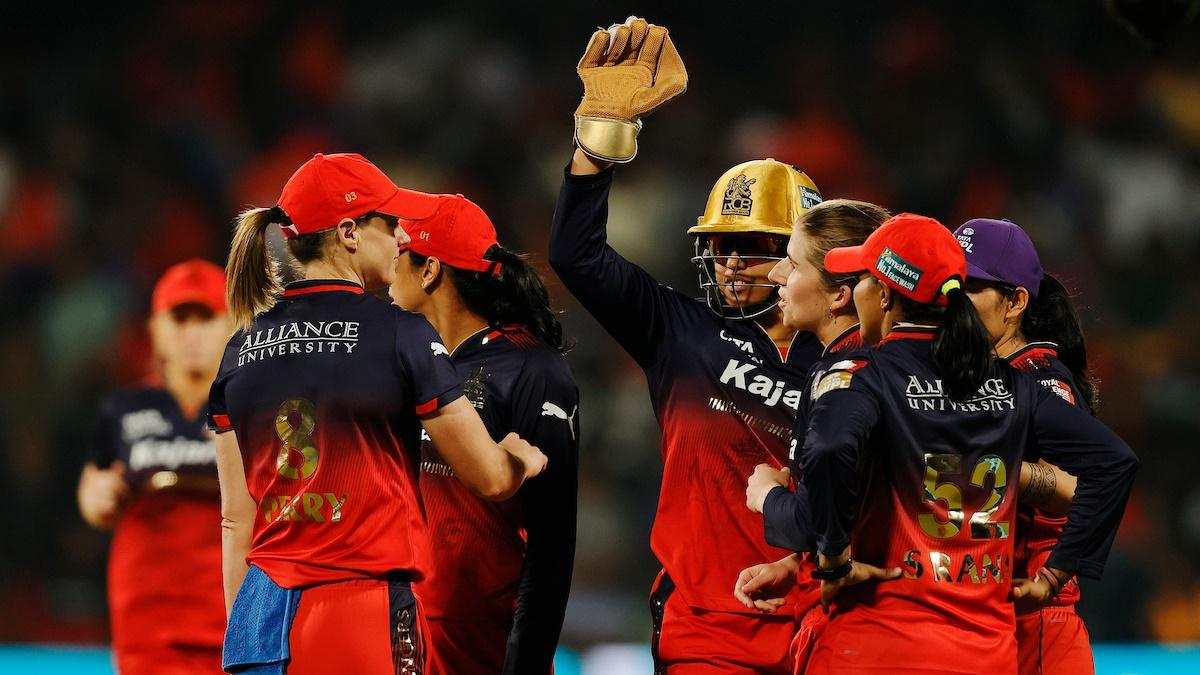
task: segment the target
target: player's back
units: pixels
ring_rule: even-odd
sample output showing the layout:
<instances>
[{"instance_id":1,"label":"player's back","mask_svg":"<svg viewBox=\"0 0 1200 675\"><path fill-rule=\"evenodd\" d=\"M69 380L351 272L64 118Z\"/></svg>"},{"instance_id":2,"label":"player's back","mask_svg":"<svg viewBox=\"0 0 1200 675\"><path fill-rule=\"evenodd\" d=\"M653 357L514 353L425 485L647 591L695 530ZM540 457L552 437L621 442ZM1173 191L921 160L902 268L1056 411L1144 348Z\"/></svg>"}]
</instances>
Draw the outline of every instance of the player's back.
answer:
<instances>
[{"instance_id":1,"label":"player's back","mask_svg":"<svg viewBox=\"0 0 1200 675\"><path fill-rule=\"evenodd\" d=\"M1014 622L1010 594L1017 477L1029 435L1034 404L1033 383L999 361L976 395L963 402L948 399L930 358L932 333L916 328L898 328L875 351L863 354L851 377L872 393L879 406L879 420L863 454L859 475L859 511L853 535L853 557L868 564L902 568L903 576L895 581L857 586L843 590L821 647L848 665L921 669L942 672L1007 672L1015 668Z\"/></svg>"},{"instance_id":2,"label":"player's back","mask_svg":"<svg viewBox=\"0 0 1200 675\"><path fill-rule=\"evenodd\" d=\"M445 358L445 349L427 321L365 293L355 283L326 281L292 283L279 303L230 341L213 392L214 409L225 408L227 415L213 414L218 427L232 427L238 435L250 494L259 506L249 562L262 568L277 583L285 587L380 576L398 568L420 575L427 555L427 537L415 483L419 433L418 415L458 395L457 380L430 366L432 359Z\"/></svg>"}]
</instances>

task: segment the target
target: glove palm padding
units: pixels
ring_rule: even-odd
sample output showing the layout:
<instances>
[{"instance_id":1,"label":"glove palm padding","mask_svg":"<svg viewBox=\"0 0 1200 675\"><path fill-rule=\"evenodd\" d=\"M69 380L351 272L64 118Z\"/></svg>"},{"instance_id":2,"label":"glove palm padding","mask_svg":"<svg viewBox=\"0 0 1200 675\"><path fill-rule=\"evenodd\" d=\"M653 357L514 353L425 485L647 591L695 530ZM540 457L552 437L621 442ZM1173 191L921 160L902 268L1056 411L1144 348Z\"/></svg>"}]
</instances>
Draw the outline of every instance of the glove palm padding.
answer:
<instances>
[{"instance_id":1,"label":"glove palm padding","mask_svg":"<svg viewBox=\"0 0 1200 675\"><path fill-rule=\"evenodd\" d=\"M575 142L590 156L602 161L622 163L632 160L637 150L636 136L641 127L641 119L686 90L687 73L666 29L632 17L625 24L595 32L576 70L584 86L584 98L575 113Z\"/></svg>"}]
</instances>

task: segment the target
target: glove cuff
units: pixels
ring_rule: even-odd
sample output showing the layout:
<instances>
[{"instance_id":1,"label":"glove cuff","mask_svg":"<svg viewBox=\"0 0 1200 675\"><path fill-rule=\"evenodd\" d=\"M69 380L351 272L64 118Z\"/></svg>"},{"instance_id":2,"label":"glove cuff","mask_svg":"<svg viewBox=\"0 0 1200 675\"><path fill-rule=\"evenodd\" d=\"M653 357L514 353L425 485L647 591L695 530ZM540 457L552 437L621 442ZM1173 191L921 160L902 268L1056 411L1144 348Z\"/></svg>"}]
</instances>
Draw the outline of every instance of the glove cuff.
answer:
<instances>
[{"instance_id":1,"label":"glove cuff","mask_svg":"<svg viewBox=\"0 0 1200 675\"><path fill-rule=\"evenodd\" d=\"M575 143L589 156L600 161L618 163L626 163L632 160L637 152L637 135L643 125L640 120L630 121L575 115Z\"/></svg>"}]
</instances>

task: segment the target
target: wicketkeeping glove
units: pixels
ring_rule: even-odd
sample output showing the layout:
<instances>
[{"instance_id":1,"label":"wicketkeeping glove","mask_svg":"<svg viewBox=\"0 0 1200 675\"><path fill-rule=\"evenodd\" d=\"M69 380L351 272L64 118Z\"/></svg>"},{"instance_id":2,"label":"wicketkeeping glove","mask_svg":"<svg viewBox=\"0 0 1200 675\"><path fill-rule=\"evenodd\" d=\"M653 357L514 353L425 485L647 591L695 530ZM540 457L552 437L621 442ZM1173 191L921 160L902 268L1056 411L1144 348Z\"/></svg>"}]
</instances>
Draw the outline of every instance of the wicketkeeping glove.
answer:
<instances>
[{"instance_id":1,"label":"wicketkeeping glove","mask_svg":"<svg viewBox=\"0 0 1200 675\"><path fill-rule=\"evenodd\" d=\"M594 33L576 69L584 86L583 100L575 112L575 142L589 156L602 161L622 163L632 160L637 151L636 137L642 126L641 119L686 90L687 74L683 63L665 28L631 16L626 22Z\"/></svg>"}]
</instances>

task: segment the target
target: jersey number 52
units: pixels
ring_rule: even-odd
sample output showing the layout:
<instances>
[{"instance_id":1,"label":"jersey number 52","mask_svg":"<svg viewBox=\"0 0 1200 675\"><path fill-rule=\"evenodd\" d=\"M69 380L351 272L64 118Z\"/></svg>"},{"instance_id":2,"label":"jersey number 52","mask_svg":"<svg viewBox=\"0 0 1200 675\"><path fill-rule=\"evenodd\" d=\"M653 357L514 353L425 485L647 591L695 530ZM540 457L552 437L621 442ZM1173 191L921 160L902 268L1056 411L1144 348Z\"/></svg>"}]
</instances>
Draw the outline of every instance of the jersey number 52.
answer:
<instances>
[{"instance_id":1,"label":"jersey number 52","mask_svg":"<svg viewBox=\"0 0 1200 675\"><path fill-rule=\"evenodd\" d=\"M925 454L923 489L923 502L932 510L939 501L945 502L947 517L943 522L936 513L923 513L918 515L918 523L923 532L932 537L943 539L953 537L961 531L964 517L963 510L961 456L953 454ZM970 518L971 538L976 539L1008 539L1010 528L1008 521L992 521L1003 501L1007 477L1006 465L1001 458L995 455L987 455L977 461L970 475L969 485L982 488L988 475L993 477L992 487L983 505Z\"/></svg>"}]
</instances>

